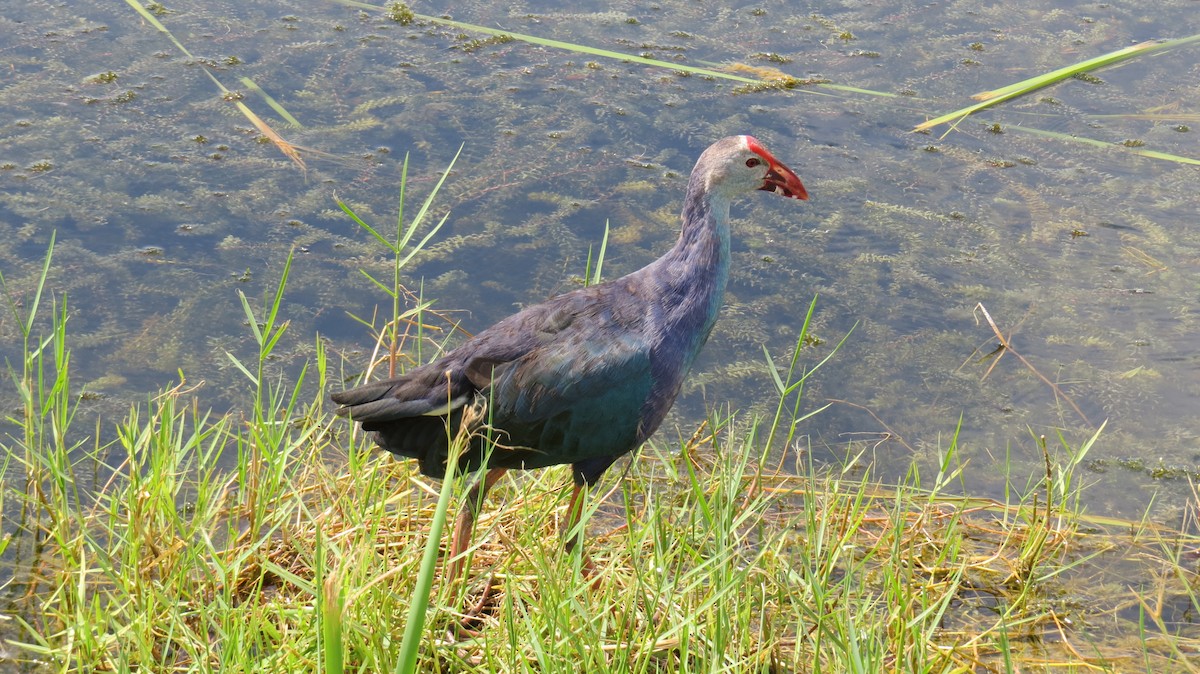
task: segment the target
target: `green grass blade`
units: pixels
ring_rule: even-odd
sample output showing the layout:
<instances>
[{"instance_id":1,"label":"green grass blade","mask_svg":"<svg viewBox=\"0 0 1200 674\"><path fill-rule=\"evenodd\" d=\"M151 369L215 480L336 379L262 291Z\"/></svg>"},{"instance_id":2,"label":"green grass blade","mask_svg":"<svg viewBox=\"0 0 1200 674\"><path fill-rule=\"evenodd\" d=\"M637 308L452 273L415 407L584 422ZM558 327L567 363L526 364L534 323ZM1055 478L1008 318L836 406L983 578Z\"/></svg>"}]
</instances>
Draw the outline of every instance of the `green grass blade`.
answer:
<instances>
[{"instance_id":1,"label":"green grass blade","mask_svg":"<svg viewBox=\"0 0 1200 674\"><path fill-rule=\"evenodd\" d=\"M281 152L303 170L306 166L297 149L285 140L244 103L239 100L234 102L235 107L265 136L272 141ZM134 9L150 24L162 32L188 59L196 59L173 34L146 8L135 0L125 0ZM290 122L299 125L299 123L276 102L247 78L242 78L243 82L261 94L267 102ZM202 66L202 71L224 95L229 95L230 91L206 66Z\"/></svg>"},{"instance_id":2,"label":"green grass blade","mask_svg":"<svg viewBox=\"0 0 1200 674\"><path fill-rule=\"evenodd\" d=\"M417 214L413 219L407 229L403 238L398 247L403 248L411 239L416 229L422 222L438 193L451 172L465 145L460 145L459 149L451 160L422 204ZM422 245L428 240L427 236Z\"/></svg>"},{"instance_id":3,"label":"green grass blade","mask_svg":"<svg viewBox=\"0 0 1200 674\"><path fill-rule=\"evenodd\" d=\"M289 123L298 128L304 126L292 115L275 99L271 96L251 79L247 77L240 77L240 80L244 86L257 94L273 109L284 119Z\"/></svg>"},{"instance_id":4,"label":"green grass blade","mask_svg":"<svg viewBox=\"0 0 1200 674\"><path fill-rule=\"evenodd\" d=\"M980 101L988 101L1005 98L1030 92L1078 74L1110 65L1155 48L1158 44L1153 41L1147 41L1071 65L990 91L981 92L973 95L972 99Z\"/></svg>"},{"instance_id":5,"label":"green grass blade","mask_svg":"<svg viewBox=\"0 0 1200 674\"><path fill-rule=\"evenodd\" d=\"M27 315L23 327L23 333L26 338L32 333L33 325L40 303L43 291L45 287L51 265L55 240L56 232L52 232L46 255L43 263L43 267L36 286L34 297L27 310Z\"/></svg>"},{"instance_id":6,"label":"green grass blade","mask_svg":"<svg viewBox=\"0 0 1200 674\"><path fill-rule=\"evenodd\" d=\"M403 246L406 239L402 239L402 234L405 230L404 225L404 210L406 201L407 181L407 176L409 165L410 153L406 151L401 168L397 216L397 240L392 248L393 254L398 254L398 252Z\"/></svg>"},{"instance_id":7,"label":"green grass blade","mask_svg":"<svg viewBox=\"0 0 1200 674\"><path fill-rule=\"evenodd\" d=\"M395 671L399 674L411 674L417 671L417 661L434 577L437 571L442 533L445 527L450 502L457 480L452 470L448 470L442 485L430 527L416 581L412 594L400 652ZM461 445L460 440L452 438L447 465L456 466Z\"/></svg>"},{"instance_id":8,"label":"green grass blade","mask_svg":"<svg viewBox=\"0 0 1200 674\"><path fill-rule=\"evenodd\" d=\"M777 393L780 395L786 395L786 387L782 379L771 355L765 344L761 346L767 366Z\"/></svg>"},{"instance_id":9,"label":"green grass blade","mask_svg":"<svg viewBox=\"0 0 1200 674\"><path fill-rule=\"evenodd\" d=\"M606 250L610 232L610 223L606 218L605 228L599 251L596 259L596 263L591 282L593 284L597 284L601 282L602 276L602 270L603 264L606 254Z\"/></svg>"},{"instance_id":10,"label":"green grass blade","mask_svg":"<svg viewBox=\"0 0 1200 674\"><path fill-rule=\"evenodd\" d=\"M249 378L256 388L259 384L259 379L253 374L230 352L226 351L226 355L236 368Z\"/></svg>"},{"instance_id":11,"label":"green grass blade","mask_svg":"<svg viewBox=\"0 0 1200 674\"><path fill-rule=\"evenodd\" d=\"M190 59L194 59L193 55L186 49L183 45L149 10L136 0L125 0L129 5L142 16L145 21L167 36L176 46L178 49Z\"/></svg>"},{"instance_id":12,"label":"green grass blade","mask_svg":"<svg viewBox=\"0 0 1200 674\"><path fill-rule=\"evenodd\" d=\"M1080 73L1100 68L1120 62L1140 54L1148 54L1189 44L1200 40L1200 34L1188 37L1164 41L1147 41L1065 67L1055 71L1006 86L996 90L978 93L971 97L976 100L985 101L1012 94L1026 93Z\"/></svg>"},{"instance_id":13,"label":"green grass blade","mask_svg":"<svg viewBox=\"0 0 1200 674\"><path fill-rule=\"evenodd\" d=\"M287 282L290 275L290 271L294 258L294 249L289 252L284 265L274 298L268 310L267 316L264 322L267 333L270 333L274 331Z\"/></svg>"},{"instance_id":14,"label":"green grass blade","mask_svg":"<svg viewBox=\"0 0 1200 674\"><path fill-rule=\"evenodd\" d=\"M397 252L396 244L392 242L363 220L352 210L350 206L335 196L335 201L340 208L357 224L368 232L381 243L393 252Z\"/></svg>"},{"instance_id":15,"label":"green grass blade","mask_svg":"<svg viewBox=\"0 0 1200 674\"><path fill-rule=\"evenodd\" d=\"M415 247L412 248L405 257L400 260L398 264L399 268L404 268L412 259L416 255L421 252L432 238L437 234L448 219L450 213L446 213L438 222L418 243Z\"/></svg>"},{"instance_id":16,"label":"green grass blade","mask_svg":"<svg viewBox=\"0 0 1200 674\"><path fill-rule=\"evenodd\" d=\"M600 283L602 279L602 268L606 253L606 249L610 232L609 220L606 220L604 233L600 245L600 249L594 260L593 257L593 252L590 246L584 275L584 284L588 286Z\"/></svg>"},{"instance_id":17,"label":"green grass blade","mask_svg":"<svg viewBox=\"0 0 1200 674\"><path fill-rule=\"evenodd\" d=\"M977 111L1045 87L1072 76L1117 63L1138 55L1143 55L1189 44L1200 40L1200 34L1188 37L1162 42L1149 41L1141 43L1071 65L994 90L980 93L973 96L979 103L974 104L917 125L913 131L923 131L944 123L958 122Z\"/></svg>"},{"instance_id":18,"label":"green grass blade","mask_svg":"<svg viewBox=\"0 0 1200 674\"><path fill-rule=\"evenodd\" d=\"M315 530L315 574L314 579L318 584L313 590L318 603L317 619L318 623L317 637L323 660L320 670L322 674L343 674L345 667L344 658L343 615L345 604L345 591L338 571L329 568L329 558L328 546L319 528Z\"/></svg>"},{"instance_id":19,"label":"green grass blade","mask_svg":"<svg viewBox=\"0 0 1200 674\"><path fill-rule=\"evenodd\" d=\"M1108 142L1076 135L1021 126L1006 126L1006 130L1025 133L1072 142L1076 142L1106 149L1131 153L1148 158L1170 161L1182 164L1200 166L1200 159L1172 154L1143 148L1130 147L1117 143Z\"/></svg>"},{"instance_id":20,"label":"green grass blade","mask_svg":"<svg viewBox=\"0 0 1200 674\"><path fill-rule=\"evenodd\" d=\"M396 291L391 286L387 285L373 277L370 273L365 270L361 269L358 271L373 284L385 292L390 298L395 299L396 297Z\"/></svg>"},{"instance_id":21,"label":"green grass blade","mask_svg":"<svg viewBox=\"0 0 1200 674\"><path fill-rule=\"evenodd\" d=\"M746 83L757 83L761 80L741 76L726 72L664 61L573 43L545 38L482 26L429 15L414 14L415 18L421 21L494 36L505 36L531 44L593 56L669 69L673 71L685 72ZM354 0L331 0L340 4L365 10L384 11L383 7Z\"/></svg>"},{"instance_id":22,"label":"green grass blade","mask_svg":"<svg viewBox=\"0 0 1200 674\"><path fill-rule=\"evenodd\" d=\"M471 31L497 37L506 37L532 44L602 58L666 69L676 72L681 72L751 84L760 84L769 80L747 77L718 69L693 66L644 57L570 42L546 38L457 21L446 18L413 13L413 18L422 21L447 26L466 31ZM896 97L898 94L824 82L812 85L841 92L881 97ZM354 0L331 0L340 4L366 10L384 11L384 7ZM820 93L806 88L798 90L808 93Z\"/></svg>"},{"instance_id":23,"label":"green grass blade","mask_svg":"<svg viewBox=\"0 0 1200 674\"><path fill-rule=\"evenodd\" d=\"M244 313L246 317L257 344L262 345L264 342L264 337L257 320L246 296L240 289L237 293L243 308Z\"/></svg>"}]
</instances>

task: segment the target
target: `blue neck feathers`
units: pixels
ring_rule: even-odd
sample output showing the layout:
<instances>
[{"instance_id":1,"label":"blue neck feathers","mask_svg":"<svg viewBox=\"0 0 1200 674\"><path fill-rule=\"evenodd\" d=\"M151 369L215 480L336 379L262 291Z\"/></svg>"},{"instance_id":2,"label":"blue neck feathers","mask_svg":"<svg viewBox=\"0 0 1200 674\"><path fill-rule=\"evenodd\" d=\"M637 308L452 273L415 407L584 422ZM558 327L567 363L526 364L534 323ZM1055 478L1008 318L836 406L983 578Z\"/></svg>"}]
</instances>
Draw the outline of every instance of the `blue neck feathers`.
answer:
<instances>
[{"instance_id":1,"label":"blue neck feathers","mask_svg":"<svg viewBox=\"0 0 1200 674\"><path fill-rule=\"evenodd\" d=\"M662 301L663 337L670 341L679 341L678 347L684 349L687 367L710 335L723 301L730 265L729 200L718 193L706 191L702 182L693 179L686 194L682 215L683 224L679 240L672 249L647 269L660 289Z\"/></svg>"}]
</instances>

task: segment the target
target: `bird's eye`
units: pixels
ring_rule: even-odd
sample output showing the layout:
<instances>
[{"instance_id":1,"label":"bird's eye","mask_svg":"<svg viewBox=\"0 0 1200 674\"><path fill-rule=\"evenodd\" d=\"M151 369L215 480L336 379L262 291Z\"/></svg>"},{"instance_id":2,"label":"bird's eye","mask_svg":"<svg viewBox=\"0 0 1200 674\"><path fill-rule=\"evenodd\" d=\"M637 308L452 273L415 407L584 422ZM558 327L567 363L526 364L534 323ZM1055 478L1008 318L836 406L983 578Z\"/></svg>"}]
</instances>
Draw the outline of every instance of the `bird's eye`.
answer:
<instances>
[{"instance_id":1,"label":"bird's eye","mask_svg":"<svg viewBox=\"0 0 1200 674\"><path fill-rule=\"evenodd\" d=\"M752 158L747 159L745 163L746 166L752 168L761 165L761 160L755 157L750 157Z\"/></svg>"}]
</instances>

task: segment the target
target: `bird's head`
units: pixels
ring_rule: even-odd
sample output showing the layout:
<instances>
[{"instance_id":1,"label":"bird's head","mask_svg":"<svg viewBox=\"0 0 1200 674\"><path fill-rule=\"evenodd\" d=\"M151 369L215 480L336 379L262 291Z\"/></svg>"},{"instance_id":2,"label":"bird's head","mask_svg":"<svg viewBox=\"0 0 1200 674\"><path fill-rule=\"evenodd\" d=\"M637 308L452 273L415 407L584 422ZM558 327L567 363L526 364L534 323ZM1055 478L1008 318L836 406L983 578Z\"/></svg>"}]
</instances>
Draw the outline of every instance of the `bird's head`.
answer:
<instances>
[{"instance_id":1,"label":"bird's head","mask_svg":"<svg viewBox=\"0 0 1200 674\"><path fill-rule=\"evenodd\" d=\"M776 158L754 137L747 135L727 137L715 143L703 153L697 163L697 172L704 171L706 190L729 198L756 190L769 191L790 198L806 200L808 196L804 186L794 172Z\"/></svg>"}]
</instances>

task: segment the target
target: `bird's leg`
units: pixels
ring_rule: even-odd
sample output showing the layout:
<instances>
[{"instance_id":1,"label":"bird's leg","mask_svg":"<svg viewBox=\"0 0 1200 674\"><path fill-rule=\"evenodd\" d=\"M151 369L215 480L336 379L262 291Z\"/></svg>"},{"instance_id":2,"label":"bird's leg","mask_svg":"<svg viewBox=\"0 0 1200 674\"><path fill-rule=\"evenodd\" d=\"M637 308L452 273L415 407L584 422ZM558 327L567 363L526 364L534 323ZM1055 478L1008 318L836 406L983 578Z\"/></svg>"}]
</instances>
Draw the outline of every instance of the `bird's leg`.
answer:
<instances>
[{"instance_id":1,"label":"bird's leg","mask_svg":"<svg viewBox=\"0 0 1200 674\"><path fill-rule=\"evenodd\" d=\"M501 468L487 469L483 476L475 481L460 509L453 536L446 579L451 582L461 577L466 561L466 551L469 546L476 519L488 491L508 469Z\"/></svg>"},{"instance_id":2,"label":"bird's leg","mask_svg":"<svg viewBox=\"0 0 1200 674\"><path fill-rule=\"evenodd\" d=\"M576 545L582 542L585 537L585 530L579 527L584 507L584 495L588 488L586 484L575 483L568 508L568 517L566 525L563 531L564 539L564 550L569 554L573 551ZM597 570L586 551L581 549L581 572L584 578L593 578L593 590L598 587L599 579L596 575Z\"/></svg>"},{"instance_id":3,"label":"bird's leg","mask_svg":"<svg viewBox=\"0 0 1200 674\"><path fill-rule=\"evenodd\" d=\"M488 469L484 475L476 479L460 509L453 536L447 572L447 582L457 582L463 574L466 561L466 552L470 544L476 519L488 491L507 470L502 468ZM451 629L456 636L464 638L478 636L476 629L480 620L480 616L490 602L494 585L494 579L489 579L477 602L464 608L462 620Z\"/></svg>"}]
</instances>

